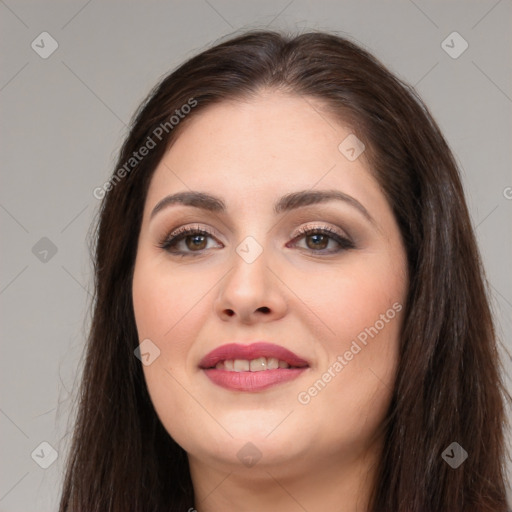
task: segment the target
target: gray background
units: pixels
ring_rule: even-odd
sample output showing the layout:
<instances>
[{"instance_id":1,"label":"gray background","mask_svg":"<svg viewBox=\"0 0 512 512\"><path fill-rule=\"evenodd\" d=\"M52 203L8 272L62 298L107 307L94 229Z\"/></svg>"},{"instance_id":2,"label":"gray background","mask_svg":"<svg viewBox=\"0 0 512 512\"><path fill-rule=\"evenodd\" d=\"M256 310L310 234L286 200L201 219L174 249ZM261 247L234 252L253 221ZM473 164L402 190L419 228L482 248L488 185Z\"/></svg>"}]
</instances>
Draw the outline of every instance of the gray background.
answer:
<instances>
[{"instance_id":1,"label":"gray background","mask_svg":"<svg viewBox=\"0 0 512 512\"><path fill-rule=\"evenodd\" d=\"M416 87L440 125L461 166L467 198L490 283L501 346L512 350L511 221L512 191L511 160L512 118L511 1L333 1L281 0L249 1L205 0L159 2L35 1L0 0L0 36L3 47L0 79L2 184L0 195L0 217L3 249L0 269L1 333L0 461L0 511L56 511L65 454L68 445L72 399L80 373L80 360L87 328L92 275L86 236L100 203L91 193L108 178L133 111L161 76L219 38L244 28L326 29L348 35L370 50L399 76ZM442 48L442 42L456 30L470 46L456 59ZM46 30L58 43L58 49L45 60L30 46L34 40L48 52L50 40L37 37ZM37 448L45 440L58 451L58 459L45 470L35 462L50 461L48 447ZM512 369L510 358L503 354L510 388ZM461 49L462 40L448 40L452 53ZM50 244L58 250L52 255Z\"/></svg>"}]
</instances>

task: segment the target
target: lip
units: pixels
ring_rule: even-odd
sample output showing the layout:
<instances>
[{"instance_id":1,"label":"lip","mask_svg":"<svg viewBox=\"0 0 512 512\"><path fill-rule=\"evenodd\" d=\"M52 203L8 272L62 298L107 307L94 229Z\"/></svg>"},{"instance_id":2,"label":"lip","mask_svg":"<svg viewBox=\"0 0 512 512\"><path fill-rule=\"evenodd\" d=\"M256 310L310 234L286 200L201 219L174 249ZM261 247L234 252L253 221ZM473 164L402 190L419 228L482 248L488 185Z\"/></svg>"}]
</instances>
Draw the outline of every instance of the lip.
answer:
<instances>
[{"instance_id":1,"label":"lip","mask_svg":"<svg viewBox=\"0 0 512 512\"><path fill-rule=\"evenodd\" d=\"M234 343L223 345L213 350L203 357L199 364L200 368L205 369L214 368L217 363L221 361L238 359L251 360L261 357L265 357L269 358L273 357L286 362L293 367L304 367L309 366L308 362L289 350L278 345L266 342L256 342L249 345L245 345ZM268 372L273 370L264 370Z\"/></svg>"},{"instance_id":2,"label":"lip","mask_svg":"<svg viewBox=\"0 0 512 512\"><path fill-rule=\"evenodd\" d=\"M308 362L284 347L265 342L256 342L249 345L243 345L234 343L223 345L210 352L200 361L199 366L213 383L227 389L239 391L254 392L264 390L279 384L295 379L309 367ZM240 359L249 360L256 359L260 357L275 358L287 362L292 368L282 368L253 372L247 371L239 372L215 369L215 365L220 361Z\"/></svg>"}]
</instances>

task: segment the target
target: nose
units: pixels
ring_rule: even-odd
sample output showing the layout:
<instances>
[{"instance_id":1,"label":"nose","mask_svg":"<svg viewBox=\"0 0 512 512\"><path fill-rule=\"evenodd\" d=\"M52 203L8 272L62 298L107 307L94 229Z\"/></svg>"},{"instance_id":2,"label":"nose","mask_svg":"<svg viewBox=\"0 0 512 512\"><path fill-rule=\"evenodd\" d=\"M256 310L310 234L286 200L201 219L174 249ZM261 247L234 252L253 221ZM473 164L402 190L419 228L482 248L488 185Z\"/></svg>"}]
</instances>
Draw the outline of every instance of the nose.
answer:
<instances>
[{"instance_id":1,"label":"nose","mask_svg":"<svg viewBox=\"0 0 512 512\"><path fill-rule=\"evenodd\" d=\"M232 260L234 264L221 281L219 285L219 291L214 306L216 314L224 321L239 322L243 324L253 324L259 322L268 322L277 320L286 314L287 304L281 280L277 277L278 273L269 266L269 262L264 250L255 261L247 262L234 251Z\"/></svg>"}]
</instances>

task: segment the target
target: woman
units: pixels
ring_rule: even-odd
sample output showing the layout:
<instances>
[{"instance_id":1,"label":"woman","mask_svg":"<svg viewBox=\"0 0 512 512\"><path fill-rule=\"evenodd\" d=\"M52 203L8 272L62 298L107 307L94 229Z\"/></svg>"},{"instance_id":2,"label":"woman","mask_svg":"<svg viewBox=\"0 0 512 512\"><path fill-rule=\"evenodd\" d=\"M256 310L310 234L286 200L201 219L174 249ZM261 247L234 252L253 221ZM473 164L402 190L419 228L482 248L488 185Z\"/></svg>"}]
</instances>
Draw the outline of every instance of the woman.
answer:
<instances>
[{"instance_id":1,"label":"woman","mask_svg":"<svg viewBox=\"0 0 512 512\"><path fill-rule=\"evenodd\" d=\"M505 396L483 274L456 164L435 122L414 91L391 74L376 59L348 40L322 32L290 37L273 32L253 31L221 43L184 63L154 89L136 115L111 179L94 193L103 200L97 232L94 317L87 349L77 422L59 511L322 510L412 512L505 512Z\"/></svg>"}]
</instances>

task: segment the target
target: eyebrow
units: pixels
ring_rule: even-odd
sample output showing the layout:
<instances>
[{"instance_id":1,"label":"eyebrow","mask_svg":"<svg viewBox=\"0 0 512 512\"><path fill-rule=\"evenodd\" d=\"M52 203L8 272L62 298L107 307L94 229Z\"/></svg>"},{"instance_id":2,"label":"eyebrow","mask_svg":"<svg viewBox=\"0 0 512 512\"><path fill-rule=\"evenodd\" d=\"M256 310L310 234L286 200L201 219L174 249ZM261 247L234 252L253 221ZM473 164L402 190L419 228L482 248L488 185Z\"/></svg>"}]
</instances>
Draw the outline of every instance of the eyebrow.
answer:
<instances>
[{"instance_id":1,"label":"eyebrow","mask_svg":"<svg viewBox=\"0 0 512 512\"><path fill-rule=\"evenodd\" d=\"M281 197L275 204L273 209L275 214L279 214L313 204L318 204L334 200L342 201L354 207L371 222L376 223L363 205L353 197L337 190L304 190L287 194ZM225 203L222 199L203 192L191 191L186 191L166 196L156 204L150 216L151 219L160 211L172 205L178 204L195 207L208 211L218 213L222 213L226 211L226 207Z\"/></svg>"}]
</instances>

